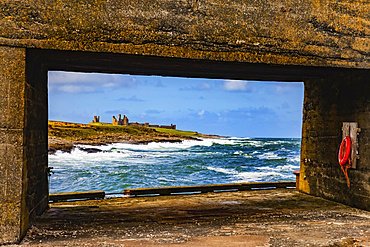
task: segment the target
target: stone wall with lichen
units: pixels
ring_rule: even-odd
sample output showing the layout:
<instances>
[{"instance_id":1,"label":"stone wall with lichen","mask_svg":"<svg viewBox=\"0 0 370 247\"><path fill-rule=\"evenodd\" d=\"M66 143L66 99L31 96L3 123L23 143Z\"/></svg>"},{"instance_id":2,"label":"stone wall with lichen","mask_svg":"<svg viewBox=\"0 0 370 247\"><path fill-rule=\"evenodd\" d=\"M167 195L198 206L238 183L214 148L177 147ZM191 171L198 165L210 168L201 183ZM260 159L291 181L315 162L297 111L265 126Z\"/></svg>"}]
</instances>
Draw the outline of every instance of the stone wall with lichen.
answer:
<instances>
[{"instance_id":1,"label":"stone wall with lichen","mask_svg":"<svg viewBox=\"0 0 370 247\"><path fill-rule=\"evenodd\" d=\"M367 210L370 210L370 80L370 71L360 70L351 70L326 79L313 79L305 81L305 92L301 159L300 190L310 194L330 199L349 205ZM347 186L347 181L338 161L338 155L339 149L342 139L342 126L343 122L357 122L361 131L358 136L358 153L359 157L355 169L348 169L348 175L350 183L350 187Z\"/></svg>"},{"instance_id":2,"label":"stone wall with lichen","mask_svg":"<svg viewBox=\"0 0 370 247\"><path fill-rule=\"evenodd\" d=\"M25 48L0 47L0 149L0 175L0 244L5 243L13 243L20 240L21 236L21 232L28 228L28 213L25 204L25 198L22 192L26 192L25 181L23 178L27 176L27 168L24 161L26 156L25 153L25 94ZM27 219L26 223L23 219Z\"/></svg>"},{"instance_id":3,"label":"stone wall with lichen","mask_svg":"<svg viewBox=\"0 0 370 247\"><path fill-rule=\"evenodd\" d=\"M301 191L324 197L369 210L370 178L369 162L370 116L369 82L370 56L370 3L366 0L336 0L329 1L307 0L219 0L149 0L145 1L123 0L0 0L0 96L0 175L0 244L20 241L29 224L29 218L46 210L48 197L47 165L47 70L58 70L175 76L237 79L305 81L305 95L303 124L300 187ZM338 147L341 140L341 125L344 120L358 122L361 127L358 169L348 171L352 186L347 189L345 179L336 160Z\"/></svg>"},{"instance_id":4,"label":"stone wall with lichen","mask_svg":"<svg viewBox=\"0 0 370 247\"><path fill-rule=\"evenodd\" d=\"M356 68L370 68L370 2L363 0L337 1L295 0L255 0L251 1L237 0L212 1L208 0L148 0L144 1L124 0L66 0L62 1L48 0L39 1L29 0L18 1L8 0L0 0L0 45L49 49L107 52L173 57L274 64L322 66Z\"/></svg>"},{"instance_id":5,"label":"stone wall with lichen","mask_svg":"<svg viewBox=\"0 0 370 247\"><path fill-rule=\"evenodd\" d=\"M0 234L0 244L19 242L29 226L29 218L42 213L48 206L47 155L47 103L47 72L41 70L39 65L27 66L26 48L6 47L0 47L0 157Z\"/></svg>"}]
</instances>

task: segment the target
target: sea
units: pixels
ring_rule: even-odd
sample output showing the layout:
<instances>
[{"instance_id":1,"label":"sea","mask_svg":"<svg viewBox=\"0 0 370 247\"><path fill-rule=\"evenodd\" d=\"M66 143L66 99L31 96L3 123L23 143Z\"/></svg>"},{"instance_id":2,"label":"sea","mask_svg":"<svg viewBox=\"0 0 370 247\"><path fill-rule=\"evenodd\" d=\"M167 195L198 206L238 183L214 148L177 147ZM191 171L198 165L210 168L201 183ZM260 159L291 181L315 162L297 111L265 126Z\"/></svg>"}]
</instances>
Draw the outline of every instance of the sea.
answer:
<instances>
[{"instance_id":1,"label":"sea","mask_svg":"<svg viewBox=\"0 0 370 247\"><path fill-rule=\"evenodd\" d=\"M50 193L72 192L102 190L108 195L115 196L122 195L124 189L135 188L201 185L248 182L281 181L295 181L294 171L299 169L300 157L300 138L229 138L211 139L207 138L199 140L186 140L180 143L150 143L146 145L119 143L100 146L93 146L83 145L79 146L70 153L57 152L48 156L49 167L53 167L49 182ZM81 149L98 148L101 152L89 153Z\"/></svg>"}]
</instances>

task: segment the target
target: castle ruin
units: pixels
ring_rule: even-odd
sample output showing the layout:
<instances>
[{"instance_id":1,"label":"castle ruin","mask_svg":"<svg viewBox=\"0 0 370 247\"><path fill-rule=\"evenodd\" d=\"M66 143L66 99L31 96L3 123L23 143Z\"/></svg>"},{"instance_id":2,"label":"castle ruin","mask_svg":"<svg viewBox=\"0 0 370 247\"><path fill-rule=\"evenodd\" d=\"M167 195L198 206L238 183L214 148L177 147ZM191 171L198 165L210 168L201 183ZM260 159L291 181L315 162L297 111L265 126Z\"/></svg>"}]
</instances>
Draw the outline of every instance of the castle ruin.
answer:
<instances>
[{"instance_id":1,"label":"castle ruin","mask_svg":"<svg viewBox=\"0 0 370 247\"><path fill-rule=\"evenodd\" d=\"M176 129L176 125L173 124L169 125L150 125L147 121L146 123L142 123L134 122L130 123L128 118L124 115L123 114L123 118L121 118L121 114L120 113L117 121L117 119L114 115L112 121L113 126L114 125L129 126L149 127L156 128Z\"/></svg>"},{"instance_id":2,"label":"castle ruin","mask_svg":"<svg viewBox=\"0 0 370 247\"><path fill-rule=\"evenodd\" d=\"M119 116L118 121L114 115L113 118L112 123L113 125L117 125L128 126L129 125L129 121L127 117L124 114L122 119L121 117L121 114L119 114Z\"/></svg>"}]
</instances>

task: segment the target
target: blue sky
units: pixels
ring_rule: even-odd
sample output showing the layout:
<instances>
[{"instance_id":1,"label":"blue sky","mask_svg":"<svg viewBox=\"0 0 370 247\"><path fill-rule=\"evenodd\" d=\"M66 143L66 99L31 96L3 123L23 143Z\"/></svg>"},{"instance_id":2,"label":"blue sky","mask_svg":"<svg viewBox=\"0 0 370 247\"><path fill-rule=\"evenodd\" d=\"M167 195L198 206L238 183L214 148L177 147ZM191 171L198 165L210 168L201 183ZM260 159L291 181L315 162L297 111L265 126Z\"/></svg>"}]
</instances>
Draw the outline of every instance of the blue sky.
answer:
<instances>
[{"instance_id":1,"label":"blue sky","mask_svg":"<svg viewBox=\"0 0 370 247\"><path fill-rule=\"evenodd\" d=\"M130 122L146 122L165 125L176 124L178 129L195 131L206 134L215 134L236 137L301 137L303 94L303 82L270 82L181 78L171 77L123 75L113 74L83 73L50 71L48 75L49 81L49 119L53 120L83 123L88 123L92 121L94 115L100 116L100 122L111 122L114 114L117 118L119 113L124 114L128 117Z\"/></svg>"}]
</instances>

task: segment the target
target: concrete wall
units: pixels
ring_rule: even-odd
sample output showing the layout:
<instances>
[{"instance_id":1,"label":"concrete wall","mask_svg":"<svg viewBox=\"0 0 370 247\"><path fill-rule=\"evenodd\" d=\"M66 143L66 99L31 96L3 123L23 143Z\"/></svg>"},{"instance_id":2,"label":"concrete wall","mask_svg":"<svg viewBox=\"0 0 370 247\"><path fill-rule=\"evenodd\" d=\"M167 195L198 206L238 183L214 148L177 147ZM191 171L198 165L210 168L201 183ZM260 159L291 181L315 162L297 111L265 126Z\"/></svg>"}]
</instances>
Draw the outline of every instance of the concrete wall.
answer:
<instances>
[{"instance_id":1,"label":"concrete wall","mask_svg":"<svg viewBox=\"0 0 370 247\"><path fill-rule=\"evenodd\" d=\"M47 0L41 1L25 0L21 1L1 0L0 5L0 152L2 158L0 162L0 218L0 244L20 241L33 215L41 213L47 206L47 70L56 70L174 76L258 80L305 81L305 92L300 189L305 192L339 201L369 210L369 158L370 121L369 112L370 26L370 2L358 0L341 1L291 0L256 0L252 1L232 0L211 1L207 0L150 0L146 1L120 0L69 0L61 1ZM360 159L357 170L348 171L352 184L349 190L336 159L341 137L341 125L343 121L356 121L362 129L360 136Z\"/></svg>"},{"instance_id":2,"label":"concrete wall","mask_svg":"<svg viewBox=\"0 0 370 247\"><path fill-rule=\"evenodd\" d=\"M25 195L27 192L27 185L26 181L27 171L26 164L24 161L26 156L25 151L25 89L25 49L6 47L0 47L0 90L1 94L0 101L0 129L1 133L0 138L0 154L2 158L0 160L0 219L0 243L9 243L19 240L22 234L28 226L28 217L29 213L25 206Z\"/></svg>"},{"instance_id":3,"label":"concrete wall","mask_svg":"<svg viewBox=\"0 0 370 247\"><path fill-rule=\"evenodd\" d=\"M26 71L26 48L0 47L0 90L1 94L0 101L0 156L0 193L0 243L13 243L19 241L29 227L29 218L44 211L48 204L47 163L47 129L47 110L46 73L36 73L30 65L27 69L33 71Z\"/></svg>"},{"instance_id":4,"label":"concrete wall","mask_svg":"<svg viewBox=\"0 0 370 247\"><path fill-rule=\"evenodd\" d=\"M340 72L335 76L325 79L315 79L305 81L305 92L301 162L300 190L310 194L323 197L363 209L370 210L370 84L369 80L370 76L370 71L360 71ZM342 138L342 122L358 122L361 131L359 135L359 153L360 159L357 160L356 169L349 169L348 174L351 184L348 189L347 182L338 162L338 154L339 148Z\"/></svg>"},{"instance_id":5,"label":"concrete wall","mask_svg":"<svg viewBox=\"0 0 370 247\"><path fill-rule=\"evenodd\" d=\"M212 1L208 0L148 0L144 1L128 0L66 0L62 1L46 0L42 1L26 0L19 1L9 0L1 0L0 5L0 45L65 50L72 50L106 52L215 60L275 64L360 68L370 68L369 61L370 31L369 16L370 2L361 0L334 1L300 0L255 0L251 1L235 0Z\"/></svg>"},{"instance_id":6,"label":"concrete wall","mask_svg":"<svg viewBox=\"0 0 370 247\"><path fill-rule=\"evenodd\" d=\"M39 63L34 61L34 57L26 50L26 89L25 93L26 105L26 114L25 119L26 123L25 128L25 144L27 175L27 181L26 206L30 213L30 217L41 214L48 206L48 196L49 192L48 183L48 155L45 151L48 147L48 101L47 78L47 69Z\"/></svg>"}]
</instances>

